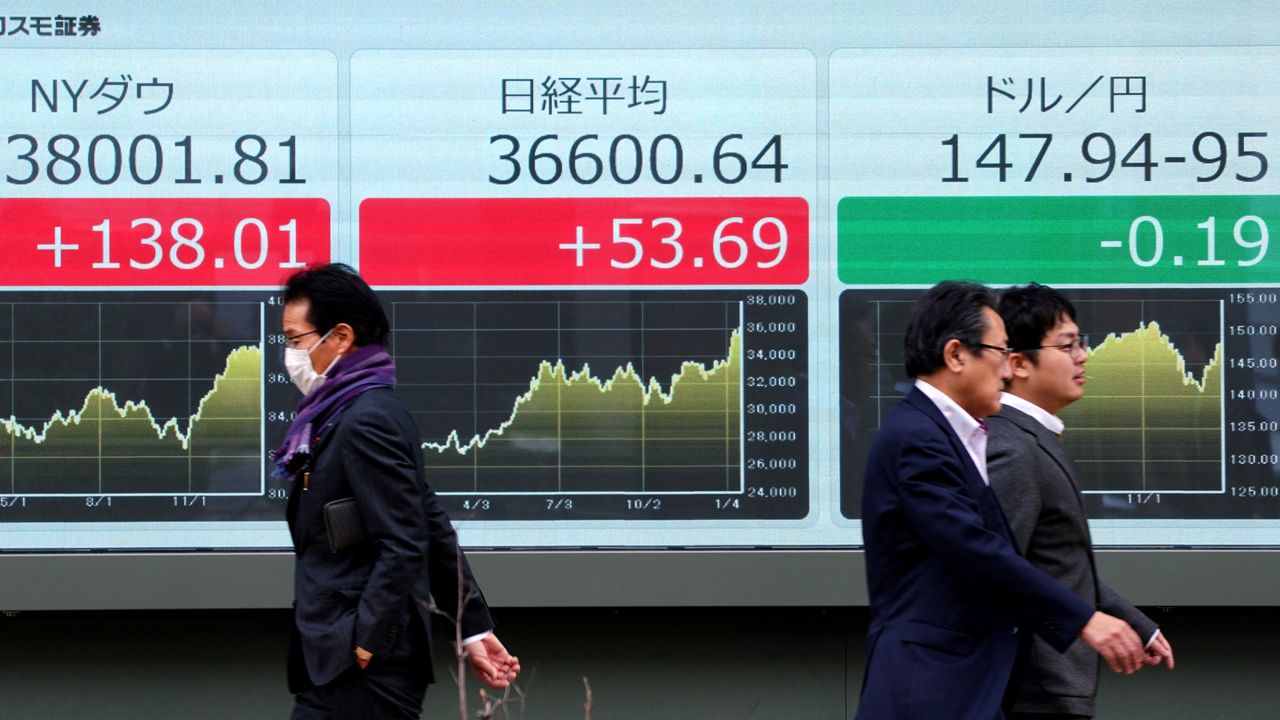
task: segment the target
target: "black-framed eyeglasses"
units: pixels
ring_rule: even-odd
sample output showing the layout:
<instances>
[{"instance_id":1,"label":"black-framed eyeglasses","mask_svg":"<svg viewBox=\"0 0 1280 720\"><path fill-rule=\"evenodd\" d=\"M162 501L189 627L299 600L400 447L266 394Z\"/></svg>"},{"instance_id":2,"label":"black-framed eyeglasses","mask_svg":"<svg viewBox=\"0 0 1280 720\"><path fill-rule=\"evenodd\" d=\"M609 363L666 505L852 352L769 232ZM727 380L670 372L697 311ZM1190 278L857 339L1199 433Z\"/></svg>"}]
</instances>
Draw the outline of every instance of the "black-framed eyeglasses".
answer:
<instances>
[{"instance_id":1,"label":"black-framed eyeglasses","mask_svg":"<svg viewBox=\"0 0 1280 720\"><path fill-rule=\"evenodd\" d=\"M1001 354L1004 359L1008 359L1013 350L1012 348L982 343L976 343L973 347L980 350L985 349L994 350Z\"/></svg>"},{"instance_id":2,"label":"black-framed eyeglasses","mask_svg":"<svg viewBox=\"0 0 1280 720\"><path fill-rule=\"evenodd\" d=\"M1072 355L1080 354L1087 355L1090 348L1087 335L1082 335L1077 338L1066 343L1041 345L1031 349L1057 349Z\"/></svg>"},{"instance_id":3,"label":"black-framed eyeglasses","mask_svg":"<svg viewBox=\"0 0 1280 720\"><path fill-rule=\"evenodd\" d=\"M290 336L285 335L285 339L289 347L295 347L297 346L296 342L301 338L311 335L320 333L317 329L312 331L305 332Z\"/></svg>"}]
</instances>

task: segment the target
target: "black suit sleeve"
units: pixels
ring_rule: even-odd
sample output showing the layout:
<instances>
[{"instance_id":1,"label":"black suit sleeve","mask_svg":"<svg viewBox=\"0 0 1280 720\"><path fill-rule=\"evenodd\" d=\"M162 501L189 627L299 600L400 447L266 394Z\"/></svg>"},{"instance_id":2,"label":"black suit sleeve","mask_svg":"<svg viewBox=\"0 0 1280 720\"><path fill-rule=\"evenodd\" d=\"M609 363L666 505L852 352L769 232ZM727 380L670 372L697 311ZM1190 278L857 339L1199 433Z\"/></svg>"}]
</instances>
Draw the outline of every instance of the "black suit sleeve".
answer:
<instances>
[{"instance_id":1,"label":"black suit sleeve","mask_svg":"<svg viewBox=\"0 0 1280 720\"><path fill-rule=\"evenodd\" d=\"M1099 581L1099 606L1102 611L1120 618L1128 623L1139 636L1144 646L1149 642L1159 626L1130 602L1105 583Z\"/></svg>"},{"instance_id":2,"label":"black suit sleeve","mask_svg":"<svg viewBox=\"0 0 1280 720\"><path fill-rule=\"evenodd\" d=\"M1057 649L1063 650L1073 642L1094 612L1088 605L1019 555L1005 538L985 526L975 499L970 494L958 459L943 437L921 436L905 447L899 458L898 483L903 506L913 526L930 549L948 565L973 582L996 588L1012 601L1011 606Z\"/></svg>"},{"instance_id":3,"label":"black suit sleeve","mask_svg":"<svg viewBox=\"0 0 1280 720\"><path fill-rule=\"evenodd\" d=\"M461 551L456 533L446 512L440 505L433 490L425 486L427 515L430 538L430 563L428 569L433 600L437 608L451 619L459 620L458 603L461 598L464 609L460 616L461 626L461 639L493 630L494 625L484 598L473 576L465 555Z\"/></svg>"},{"instance_id":4,"label":"black suit sleeve","mask_svg":"<svg viewBox=\"0 0 1280 720\"><path fill-rule=\"evenodd\" d=\"M458 547L456 532L432 490L421 479L417 463L417 436L410 419L385 407L372 406L348 419L350 441L343 445L343 464L370 540L376 547L377 556L360 601L354 642L375 655L385 653L406 625L413 602L426 599L413 597L413 590L427 576L437 607L451 618L457 618L457 597L460 577L468 600L462 619L464 637L489 631L493 625L483 598Z\"/></svg>"},{"instance_id":5,"label":"black suit sleeve","mask_svg":"<svg viewBox=\"0 0 1280 720\"><path fill-rule=\"evenodd\" d=\"M390 648L397 634L407 623L415 575L426 571L427 528L422 516L423 487L419 480L411 449L398 424L382 408L370 407L346 419L348 441L342 447L342 462L369 538L376 548L377 556L359 603L355 636L356 644L376 655L385 654Z\"/></svg>"},{"instance_id":6,"label":"black suit sleeve","mask_svg":"<svg viewBox=\"0 0 1280 720\"><path fill-rule=\"evenodd\" d=\"M995 430L999 423L1008 423L1002 419L992 418L990 422L993 429L989 438L987 458L991 490L995 493L1011 529L1019 554L1025 556L1036 528L1043 504L1040 485L1032 468L1035 459L1027 455L1024 445L1006 440L1005 433L1013 434L1022 432L1015 427L1001 428L1001 433Z\"/></svg>"}]
</instances>

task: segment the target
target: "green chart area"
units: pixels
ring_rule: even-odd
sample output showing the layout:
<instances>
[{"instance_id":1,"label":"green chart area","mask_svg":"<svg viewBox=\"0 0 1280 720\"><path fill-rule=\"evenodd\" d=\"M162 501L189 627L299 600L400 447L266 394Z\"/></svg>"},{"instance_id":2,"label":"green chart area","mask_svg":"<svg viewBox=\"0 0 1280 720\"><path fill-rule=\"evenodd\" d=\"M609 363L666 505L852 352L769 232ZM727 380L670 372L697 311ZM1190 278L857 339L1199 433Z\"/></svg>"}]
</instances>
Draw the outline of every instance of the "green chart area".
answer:
<instances>
[{"instance_id":1,"label":"green chart area","mask_svg":"<svg viewBox=\"0 0 1280 720\"><path fill-rule=\"evenodd\" d=\"M1087 481L1085 491L1104 492L1160 491L1222 492L1223 486L1223 345L1216 342L1208 362L1195 371L1188 368L1186 358L1153 319L1130 332L1110 333L1095 343L1086 366L1087 379L1085 396L1059 413L1067 428L1063 439Z\"/></svg>"},{"instance_id":2,"label":"green chart area","mask_svg":"<svg viewBox=\"0 0 1280 720\"><path fill-rule=\"evenodd\" d=\"M1075 319L1092 346L1083 368L1086 378L1083 396L1058 413L1066 428L1061 437L1073 462L1078 487L1086 496L1086 512L1094 519L1254 517L1260 510L1243 504L1232 495L1233 487L1267 482L1272 473L1270 465L1226 465L1226 457L1270 453L1271 433L1227 433L1233 425L1265 422L1271 401L1224 401L1227 388L1239 388L1266 398L1274 389L1272 364L1250 359L1273 357L1271 327L1280 327L1280 303L1263 306L1232 301L1233 295L1218 289L1191 288L1131 289L1062 289L1075 308ZM861 518L862 481L871 443L883 419L913 386L904 369L903 332L921 290L850 289L841 293L841 508L846 518ZM1248 327L1268 334L1249 338ZM1043 348L1039 353L1059 353L1059 349Z\"/></svg>"},{"instance_id":3,"label":"green chart area","mask_svg":"<svg viewBox=\"0 0 1280 720\"><path fill-rule=\"evenodd\" d=\"M46 422L25 424L13 418L0 421L0 463L5 481L2 491L26 495L187 493L206 490L219 479L231 478L247 492L260 490L262 430L263 354L259 346L240 346L226 356L224 369L212 378L212 384L189 417L160 419L144 399L124 398L105 386L91 388L78 408L55 412Z\"/></svg>"},{"instance_id":4,"label":"green chart area","mask_svg":"<svg viewBox=\"0 0 1280 720\"><path fill-rule=\"evenodd\" d=\"M546 491L599 492L722 492L739 488L742 483L741 453L743 349L741 331L731 331L727 355L710 363L685 361L670 378L645 377L631 362L600 375L587 364L572 370L562 360L542 361L526 392L515 400L509 418L498 426L463 441L455 430L442 444L424 443L424 458L430 475L485 477L486 492L519 492L536 488Z\"/></svg>"},{"instance_id":5,"label":"green chart area","mask_svg":"<svg viewBox=\"0 0 1280 720\"><path fill-rule=\"evenodd\" d=\"M392 322L391 346L398 372L397 388L418 428L426 477L455 520L696 520L721 518L794 519L808 514L807 297L801 291L587 291L437 292L390 291L383 296Z\"/></svg>"}]
</instances>

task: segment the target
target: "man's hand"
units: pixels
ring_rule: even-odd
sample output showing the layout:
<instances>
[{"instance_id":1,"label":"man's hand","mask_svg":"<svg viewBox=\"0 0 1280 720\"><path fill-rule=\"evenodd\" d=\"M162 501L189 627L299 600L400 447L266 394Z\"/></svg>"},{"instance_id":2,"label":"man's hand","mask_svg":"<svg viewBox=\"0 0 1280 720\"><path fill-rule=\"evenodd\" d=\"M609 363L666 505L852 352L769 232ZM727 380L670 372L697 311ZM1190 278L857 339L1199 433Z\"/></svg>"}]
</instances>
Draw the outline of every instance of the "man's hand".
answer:
<instances>
[{"instance_id":1,"label":"man's hand","mask_svg":"<svg viewBox=\"0 0 1280 720\"><path fill-rule=\"evenodd\" d=\"M495 634L491 633L480 640L469 644L465 648L467 657L477 678L490 687L496 689L505 689L515 679L520 670L518 658L509 654Z\"/></svg>"},{"instance_id":2,"label":"man's hand","mask_svg":"<svg viewBox=\"0 0 1280 720\"><path fill-rule=\"evenodd\" d=\"M361 647L357 646L354 651L356 658L356 662L361 670L365 670L369 664L373 656L370 652Z\"/></svg>"},{"instance_id":3,"label":"man's hand","mask_svg":"<svg viewBox=\"0 0 1280 720\"><path fill-rule=\"evenodd\" d=\"M1156 636L1146 648L1144 661L1147 665L1156 666L1164 662L1169 670L1174 669L1175 665L1173 651L1162 630Z\"/></svg>"},{"instance_id":4,"label":"man's hand","mask_svg":"<svg viewBox=\"0 0 1280 720\"><path fill-rule=\"evenodd\" d=\"M1140 669L1145 661L1145 653L1140 639L1127 623L1113 616L1096 611L1081 631L1080 638L1099 653L1103 657L1114 672L1130 675Z\"/></svg>"}]
</instances>

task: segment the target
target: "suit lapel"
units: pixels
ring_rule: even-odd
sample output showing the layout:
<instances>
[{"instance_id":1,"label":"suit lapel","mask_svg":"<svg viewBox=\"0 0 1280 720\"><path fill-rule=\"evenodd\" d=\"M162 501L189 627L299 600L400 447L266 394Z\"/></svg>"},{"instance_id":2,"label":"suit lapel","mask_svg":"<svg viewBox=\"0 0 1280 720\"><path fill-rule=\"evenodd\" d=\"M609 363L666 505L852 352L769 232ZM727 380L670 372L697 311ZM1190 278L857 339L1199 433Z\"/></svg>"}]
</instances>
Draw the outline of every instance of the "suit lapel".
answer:
<instances>
[{"instance_id":1,"label":"suit lapel","mask_svg":"<svg viewBox=\"0 0 1280 720\"><path fill-rule=\"evenodd\" d=\"M949 440L954 452L960 459L968 480L983 488L987 487L972 459L967 448L958 436L953 428L930 398L917 388L913 389L903 400L925 415L936 424Z\"/></svg>"},{"instance_id":2,"label":"suit lapel","mask_svg":"<svg viewBox=\"0 0 1280 720\"><path fill-rule=\"evenodd\" d=\"M1003 406L1000 415L1032 435L1041 449L1057 464L1063 473L1067 477L1073 488L1077 490L1073 466L1060 441L1054 434L1034 418L1018 409L1010 406Z\"/></svg>"},{"instance_id":3,"label":"suit lapel","mask_svg":"<svg viewBox=\"0 0 1280 720\"><path fill-rule=\"evenodd\" d=\"M306 543L308 532L304 518L298 518L299 505L309 480L306 476L313 470L320 452L331 437L343 413L339 413L327 421L311 438L311 452L307 466L294 475L286 512L287 523L294 538L295 547L300 550Z\"/></svg>"},{"instance_id":4,"label":"suit lapel","mask_svg":"<svg viewBox=\"0 0 1280 720\"><path fill-rule=\"evenodd\" d=\"M1058 466L1067 480L1078 499L1080 495L1078 483L1075 474L1073 464L1068 456L1062 443L1058 437L1031 416L1015 408L1009 407L1002 409L1001 414L1015 424L1030 432L1036 440L1037 444ZM1085 511L1081 502L1080 510L1082 517Z\"/></svg>"},{"instance_id":5,"label":"suit lapel","mask_svg":"<svg viewBox=\"0 0 1280 720\"><path fill-rule=\"evenodd\" d=\"M312 454L313 458L319 455L333 433L342 415L341 411L328 420L314 435L312 439Z\"/></svg>"},{"instance_id":6,"label":"suit lapel","mask_svg":"<svg viewBox=\"0 0 1280 720\"><path fill-rule=\"evenodd\" d=\"M1004 406L1000 414L1018 426L1032 434L1038 445L1060 468L1070 487L1078 513L1078 518L1084 529L1088 558L1091 568L1096 593L1098 591L1096 565L1086 512L1074 470L1074 466L1066 452L1065 448L1057 436L1032 417L1016 408Z\"/></svg>"}]
</instances>

